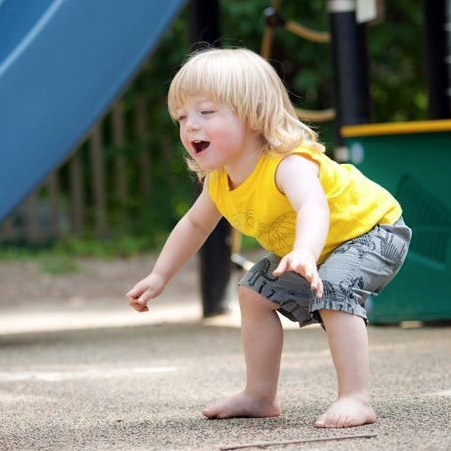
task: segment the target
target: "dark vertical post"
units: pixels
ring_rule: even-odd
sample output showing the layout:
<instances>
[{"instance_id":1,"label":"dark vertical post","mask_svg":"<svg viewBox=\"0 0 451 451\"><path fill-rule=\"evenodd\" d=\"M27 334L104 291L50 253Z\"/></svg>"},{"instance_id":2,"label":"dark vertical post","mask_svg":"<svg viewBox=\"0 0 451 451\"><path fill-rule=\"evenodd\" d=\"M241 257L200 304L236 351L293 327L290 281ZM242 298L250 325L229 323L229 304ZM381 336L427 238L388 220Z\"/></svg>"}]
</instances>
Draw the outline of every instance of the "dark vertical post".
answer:
<instances>
[{"instance_id":1,"label":"dark vertical post","mask_svg":"<svg viewBox=\"0 0 451 451\"><path fill-rule=\"evenodd\" d=\"M337 114L336 122L337 146L343 146L344 141L340 133L341 126L370 122L370 104L367 48L366 39L366 25L356 23L356 0L328 0L328 9L330 18L332 61L333 66L335 107Z\"/></svg>"},{"instance_id":2,"label":"dark vertical post","mask_svg":"<svg viewBox=\"0 0 451 451\"><path fill-rule=\"evenodd\" d=\"M423 5L425 28L425 61L427 77L428 97L428 116L432 119L438 119L449 118L451 115L451 83L450 79L451 75L451 1L447 0L423 0ZM446 17L447 1L450 17Z\"/></svg>"},{"instance_id":3,"label":"dark vertical post","mask_svg":"<svg viewBox=\"0 0 451 451\"><path fill-rule=\"evenodd\" d=\"M225 312L228 308L227 289L231 274L231 250L230 227L226 221L222 219L204 245L200 252L200 272L203 314L204 318ZM202 42L217 46L220 38L219 23L219 5L218 0L192 0L191 5L190 31L193 48L202 47Z\"/></svg>"},{"instance_id":4,"label":"dark vertical post","mask_svg":"<svg viewBox=\"0 0 451 451\"><path fill-rule=\"evenodd\" d=\"M219 46L220 31L219 18L220 13L218 0L191 0L190 9L190 36L192 44L194 44L194 48L198 48L198 44L207 43L213 46Z\"/></svg>"}]
</instances>

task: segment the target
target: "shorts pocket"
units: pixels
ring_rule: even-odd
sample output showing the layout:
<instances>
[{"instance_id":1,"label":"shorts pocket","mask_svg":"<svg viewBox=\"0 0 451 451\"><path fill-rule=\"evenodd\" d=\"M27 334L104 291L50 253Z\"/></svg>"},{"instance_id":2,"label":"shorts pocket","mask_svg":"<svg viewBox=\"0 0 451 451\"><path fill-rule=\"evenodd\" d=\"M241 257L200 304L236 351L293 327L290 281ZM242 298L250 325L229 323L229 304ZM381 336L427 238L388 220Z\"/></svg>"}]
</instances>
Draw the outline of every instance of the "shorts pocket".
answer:
<instances>
[{"instance_id":1,"label":"shorts pocket","mask_svg":"<svg viewBox=\"0 0 451 451\"><path fill-rule=\"evenodd\" d=\"M381 224L377 225L377 237L379 241L379 249L380 254L392 267L394 274L398 272L404 261L407 255L412 233L410 228L405 225L402 219L393 225L389 225Z\"/></svg>"}]
</instances>

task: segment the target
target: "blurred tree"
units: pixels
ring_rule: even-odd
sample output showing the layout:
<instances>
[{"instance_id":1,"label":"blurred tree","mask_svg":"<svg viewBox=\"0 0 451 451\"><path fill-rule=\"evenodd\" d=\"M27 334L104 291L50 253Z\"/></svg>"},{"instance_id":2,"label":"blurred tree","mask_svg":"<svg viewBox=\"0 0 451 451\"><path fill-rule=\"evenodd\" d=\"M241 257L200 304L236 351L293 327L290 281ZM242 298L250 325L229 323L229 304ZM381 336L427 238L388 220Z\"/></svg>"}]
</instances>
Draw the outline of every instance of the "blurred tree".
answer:
<instances>
[{"instance_id":1,"label":"blurred tree","mask_svg":"<svg viewBox=\"0 0 451 451\"><path fill-rule=\"evenodd\" d=\"M137 79L126 93L123 100L124 113L130 118L138 95L144 97L148 106L147 122L149 133L144 141L130 132L127 144L119 148L109 143L108 158L122 152L127 158L127 176L130 184L129 197L125 206L118 203L111 194L109 201L111 208L110 219L119 223L124 216L122 209L127 211L126 217L131 218L125 228L119 227L120 234L127 231L135 235L152 237L149 245L158 245L172 226L188 209L195 195L193 177L187 173L183 159L184 150L179 142L177 127L167 114L166 97L170 81L191 48L188 30L188 14L185 9L168 29L156 51L150 56ZM370 26L368 39L371 67L371 91L375 122L423 119L426 115L426 91L422 65L422 22L420 0L402 0L395 2L387 0L384 20ZM332 103L332 80L330 46L306 41L280 28L275 34L271 61L289 89L293 102L302 108L321 109L330 107ZM259 53L264 29L263 10L271 5L269 0L220 0L221 14L222 46L245 46ZM317 30L327 31L330 25L325 0L282 0L281 15ZM139 153L143 146L150 151L152 164L149 174L150 191L147 197L143 199L139 185ZM333 148L333 136L331 124L311 124L319 131L321 139L329 149Z\"/></svg>"},{"instance_id":2,"label":"blurred tree","mask_svg":"<svg viewBox=\"0 0 451 451\"><path fill-rule=\"evenodd\" d=\"M111 116L105 120L104 136L107 173L114 173L114 159L120 153L126 162L128 196L125 202L118 199L114 176L107 180L108 192L108 220L115 235L143 238L146 247L160 245L167 232L188 209L195 197L194 177L187 172L183 158L184 150L179 141L177 128L168 115L166 103L167 92L171 79L191 49L188 27L188 13L186 8L167 30L156 51L150 55L137 78L122 97L122 107L125 115L127 134L125 144L113 144L111 137ZM374 122L384 122L426 119L427 99L423 52L424 28L422 15L421 0L385 0L385 16L377 23L368 26L368 39L370 62L370 84ZM293 35L283 28L275 31L271 61L289 89L292 100L298 107L310 109L324 109L332 106L332 85L331 58L329 45L310 42ZM271 5L271 0L220 0L221 18L222 46L245 46L259 53L264 29L263 10ZM282 0L281 13L286 19L297 21L316 30L329 31L329 21L326 0ZM146 127L149 131L145 137L138 136L133 125L137 98L144 99L147 107ZM146 175L149 188L147 195L143 195L140 161L140 153L143 149L149 153L151 164ZM321 139L330 150L334 145L331 124L310 124L319 131ZM80 155L84 168L85 185L90 188L93 176L89 163L87 145L81 147ZM63 176L61 186L65 192L69 193L68 176ZM95 213L93 206L87 215L93 218ZM89 192L86 201L88 205L93 205ZM67 204L72 197L67 193ZM63 168L63 173L67 173L69 168Z\"/></svg>"},{"instance_id":3,"label":"blurred tree","mask_svg":"<svg viewBox=\"0 0 451 451\"><path fill-rule=\"evenodd\" d=\"M150 196L148 208L139 213L138 202L130 201L130 207L136 207L136 213L145 217L134 226L141 232L151 229L169 227L186 211L194 195L191 178L187 176L182 158L183 150L178 140L177 128L169 118L166 107L166 95L170 80L190 50L187 22L187 12L183 11L167 31L157 50L149 59L137 83L127 94L128 105L132 105L137 91L143 90L151 108L148 119L151 132L147 143L152 150L154 167L151 176L151 193L159 193ZM422 21L420 0L401 0L396 2L386 1L384 18L378 23L368 26L368 39L371 67L371 91L374 122L383 122L422 119L426 117L426 91L423 70ZM332 102L332 80L330 50L329 46L306 41L282 29L276 30L271 61L289 88L293 102L303 108L318 109L328 108ZM263 10L271 5L269 0L220 0L222 46L245 46L259 53L264 29ZM282 0L281 14L287 19L295 20L314 29L327 31L330 24L325 0L310 0L294 1ZM333 146L330 123L319 126L313 124L329 147ZM171 189L159 189L172 179ZM133 168L128 175L133 178Z\"/></svg>"},{"instance_id":4,"label":"blurred tree","mask_svg":"<svg viewBox=\"0 0 451 451\"><path fill-rule=\"evenodd\" d=\"M395 2L386 0L385 17L381 22L369 27L368 41L371 61L371 92L373 100L374 118L375 122L384 122L426 119L427 97L424 64L424 27L421 4L421 0L403 0Z\"/></svg>"}]
</instances>

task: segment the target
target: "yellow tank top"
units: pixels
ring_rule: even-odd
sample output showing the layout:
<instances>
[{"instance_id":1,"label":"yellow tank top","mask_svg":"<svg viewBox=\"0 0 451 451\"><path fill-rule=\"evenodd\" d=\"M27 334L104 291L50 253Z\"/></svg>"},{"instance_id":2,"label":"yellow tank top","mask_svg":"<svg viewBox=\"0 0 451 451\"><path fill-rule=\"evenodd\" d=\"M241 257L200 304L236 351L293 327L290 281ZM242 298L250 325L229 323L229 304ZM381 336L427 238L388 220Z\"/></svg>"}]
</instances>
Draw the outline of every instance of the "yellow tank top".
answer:
<instances>
[{"instance_id":1,"label":"yellow tank top","mask_svg":"<svg viewBox=\"0 0 451 451\"><path fill-rule=\"evenodd\" d=\"M290 252L294 246L295 234L296 214L286 196L280 192L275 183L276 170L283 157L264 153L251 174L244 182L234 189L230 188L226 172L222 169L211 172L209 176L209 193L221 214L229 221L231 225L244 234L256 238L263 248L281 257ZM344 242L366 233L378 223L393 224L401 215L402 211L400 205L389 192L367 178L353 165L336 163L324 154L301 145L291 153L300 155L319 164L319 179L326 195L330 211L330 225L328 238L317 263L322 263L333 250Z\"/></svg>"}]
</instances>

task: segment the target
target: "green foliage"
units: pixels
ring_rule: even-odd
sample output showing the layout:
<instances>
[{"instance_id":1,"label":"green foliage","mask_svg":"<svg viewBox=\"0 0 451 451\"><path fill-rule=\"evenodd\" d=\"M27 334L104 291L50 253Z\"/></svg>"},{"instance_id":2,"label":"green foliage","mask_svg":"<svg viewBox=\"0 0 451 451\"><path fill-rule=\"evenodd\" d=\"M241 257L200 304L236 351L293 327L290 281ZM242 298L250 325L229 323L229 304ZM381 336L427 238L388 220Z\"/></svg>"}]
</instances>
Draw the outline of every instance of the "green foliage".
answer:
<instances>
[{"instance_id":1,"label":"green foliage","mask_svg":"<svg viewBox=\"0 0 451 451\"><path fill-rule=\"evenodd\" d=\"M152 106L148 119L150 132L146 142L132 141L132 145L122 149L111 149L112 154L122 150L131 160L127 176L135 183L126 206L116 204L117 225L121 224L125 207L127 217L131 220L126 227L118 227L119 235L145 237L141 245L150 247L159 243L160 239L147 237L162 237L188 209L197 191L193 177L188 174L182 157L184 151L178 139L178 131L168 115L166 105L166 94L171 79L184 60L191 47L188 36L188 13L184 10L167 31L158 48L148 61L137 80L125 96L125 108L131 109L138 94L144 94L148 104ZM426 102L421 50L421 15L420 0L404 1L386 3L385 18L380 23L368 26L368 41L374 122L421 119L425 116ZM303 108L318 110L333 106L332 74L330 46L306 41L281 28L275 31L272 53L272 62L289 89L293 102ZM220 0L222 46L245 46L259 53L264 29L263 10L271 5L269 0ZM288 20L293 20L316 30L325 31L329 30L329 18L324 0L283 1L280 13ZM152 171L149 175L151 186L149 195L143 200L139 193L136 157L144 143L152 152ZM334 133L333 124L312 125L320 133L320 138L330 150L334 145Z\"/></svg>"},{"instance_id":2,"label":"green foliage","mask_svg":"<svg viewBox=\"0 0 451 451\"><path fill-rule=\"evenodd\" d=\"M373 122L388 122L406 120L417 120L425 118L427 101L423 65L422 9L420 0L385 1L385 16L379 23L368 25L368 48L370 68L370 80L373 115ZM289 88L293 102L302 108L311 109L324 109L333 105L333 86L330 46L306 41L281 28L275 31L272 53L272 62ZM259 53L264 26L263 11L272 3L267 0L257 0L242 2L235 0L223 0L221 4L223 12L222 25L226 44L246 46ZM316 30L329 31L329 18L324 0L312 0L292 1L282 0L280 12L286 20L293 20ZM318 126L322 141L331 146L333 145L333 132L329 123Z\"/></svg>"},{"instance_id":3,"label":"green foliage","mask_svg":"<svg viewBox=\"0 0 451 451\"><path fill-rule=\"evenodd\" d=\"M150 234L141 236L124 234L112 239L105 239L68 237L53 243L46 243L36 246L13 244L0 246L0 261L19 261L32 259L38 263L39 270L44 273L56 275L78 272L82 270L77 261L77 257L86 257L104 259L115 259L119 257L126 258L161 247L167 235L167 230Z\"/></svg>"},{"instance_id":4,"label":"green foliage","mask_svg":"<svg viewBox=\"0 0 451 451\"><path fill-rule=\"evenodd\" d=\"M107 117L104 135L107 174L114 172L115 157L122 155L126 162L125 168L129 194L125 204L119 201L115 187L115 177L108 177L107 219L112 233L104 240L95 239L92 227L80 238L67 237L52 248L54 253L67 252L76 255L92 255L104 257L119 255L130 255L159 246L176 221L188 210L198 191L193 176L187 173L183 159L184 150L179 142L177 126L170 119L166 105L166 96L170 81L191 48L188 35L188 15L185 9L167 30L156 51L151 55L138 76L123 96L123 106L129 131L125 146L116 146L111 141L111 117ZM385 1L385 17L380 23L368 26L368 43L370 62L371 92L375 122L424 119L427 103L423 70L421 5L419 0ZM298 107L317 110L333 106L330 46L306 41L281 28L275 31L271 61L289 89L292 100ZM245 46L259 53L264 29L263 10L271 5L269 0L221 0L222 46ZM325 0L304 0L294 1L282 0L281 14L288 20L293 20L317 30L327 31L330 25ZM147 122L149 133L144 139L138 137L133 127L134 106L138 98L143 96L149 108ZM139 154L144 149L150 153L151 165L148 176L150 190L144 196L140 184L140 171ZM334 144L333 124L314 125L323 141L330 150ZM91 197L93 174L90 167L87 145L83 145L81 155L86 167L85 177ZM87 215L90 223L94 224L95 211L93 206ZM0 251L0 258L10 258L15 252ZM68 191L67 176L62 188ZM88 205L93 205L92 199L87 198Z\"/></svg>"},{"instance_id":5,"label":"green foliage","mask_svg":"<svg viewBox=\"0 0 451 451\"><path fill-rule=\"evenodd\" d=\"M296 106L307 109L319 110L331 107L332 103L332 93L331 89L332 81L330 57L330 51L328 45L320 44L306 41L281 28L275 31L272 48L271 61L288 88L293 102ZM224 45L243 46L259 53L261 48L261 42L265 27L263 11L270 6L271 2L267 0L258 0L242 2L235 0L222 0L221 5L223 13L222 22L225 37L223 41ZM297 21L316 30L323 31L328 31L328 17L324 0L312 0L308 1L282 1L281 14L285 19ZM321 141L325 143L329 148L333 146L333 136L330 124L311 124L319 132Z\"/></svg>"},{"instance_id":6,"label":"green foliage","mask_svg":"<svg viewBox=\"0 0 451 451\"><path fill-rule=\"evenodd\" d=\"M39 268L41 272L54 275L58 275L77 272L82 271L78 265L72 255L68 254L58 255L59 254L50 253L50 254L43 256L39 258Z\"/></svg>"},{"instance_id":7,"label":"green foliage","mask_svg":"<svg viewBox=\"0 0 451 451\"><path fill-rule=\"evenodd\" d=\"M423 67L424 58L423 53L423 37L422 8L420 0L413 1L385 2L386 6L384 21L369 27L368 34L368 41L371 60L371 92L373 100L374 118L376 122L384 122L425 119L426 113L427 99L425 86L426 82Z\"/></svg>"},{"instance_id":8,"label":"green foliage","mask_svg":"<svg viewBox=\"0 0 451 451\"><path fill-rule=\"evenodd\" d=\"M136 237L134 243L147 249L161 244L161 238L189 208L195 196L195 189L191 175L187 172L183 159L184 150L179 142L177 126L173 123L167 111L166 96L170 81L183 60L189 48L186 14L185 10L166 32L158 48L149 58L135 81L130 87L123 97L123 107L131 125L129 129L133 129L133 114L138 97L144 98L148 107L147 124L149 132L145 139L140 138L133 131L128 138L127 145L120 147L109 145L106 150L106 159L112 163L117 155L122 155L127 162L126 172L129 194L125 206L115 198L114 179L110 180L111 186L109 190L108 207L111 232L110 241L119 247L117 252L129 254L131 249L122 249L123 237ZM149 193L143 193L140 180L142 176L139 155L143 151L149 153L151 163L147 179L149 186ZM128 244L133 247L129 239Z\"/></svg>"}]
</instances>

